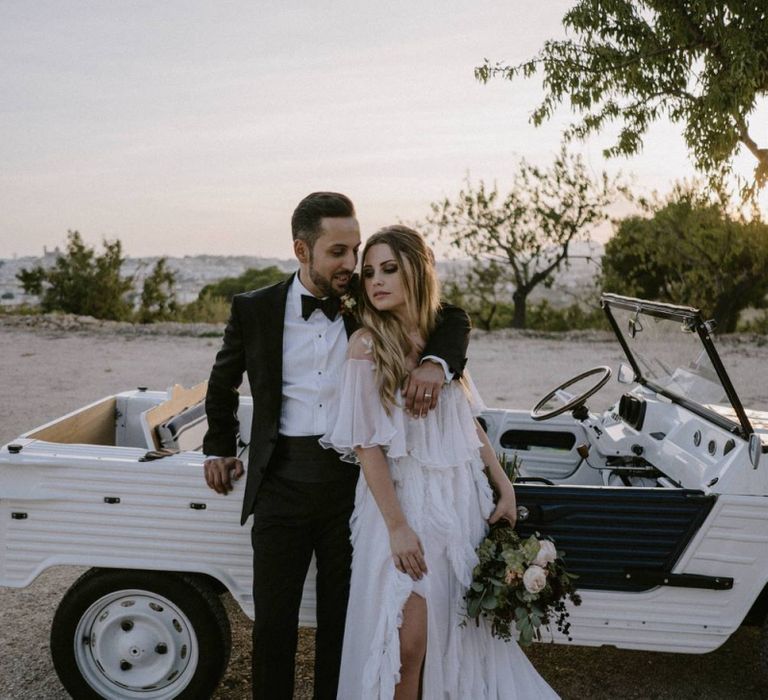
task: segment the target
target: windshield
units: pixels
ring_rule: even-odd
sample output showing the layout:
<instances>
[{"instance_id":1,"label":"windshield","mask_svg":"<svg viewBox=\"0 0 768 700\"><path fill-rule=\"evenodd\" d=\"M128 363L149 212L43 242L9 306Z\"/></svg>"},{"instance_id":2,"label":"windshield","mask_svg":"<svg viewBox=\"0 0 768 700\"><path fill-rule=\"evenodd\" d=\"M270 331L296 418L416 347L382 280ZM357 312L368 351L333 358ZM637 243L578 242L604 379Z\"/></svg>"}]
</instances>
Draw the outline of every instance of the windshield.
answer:
<instances>
[{"instance_id":1,"label":"windshield","mask_svg":"<svg viewBox=\"0 0 768 700\"><path fill-rule=\"evenodd\" d=\"M635 367L638 380L667 395L697 409L727 428L741 432L745 423L738 414L742 407L731 389L733 401L729 399L729 380L722 370L719 374L697 329L701 322L697 314L691 310L687 315L682 307L669 307L669 315L658 305L651 308L624 308L609 301L608 307Z\"/></svg>"}]
</instances>

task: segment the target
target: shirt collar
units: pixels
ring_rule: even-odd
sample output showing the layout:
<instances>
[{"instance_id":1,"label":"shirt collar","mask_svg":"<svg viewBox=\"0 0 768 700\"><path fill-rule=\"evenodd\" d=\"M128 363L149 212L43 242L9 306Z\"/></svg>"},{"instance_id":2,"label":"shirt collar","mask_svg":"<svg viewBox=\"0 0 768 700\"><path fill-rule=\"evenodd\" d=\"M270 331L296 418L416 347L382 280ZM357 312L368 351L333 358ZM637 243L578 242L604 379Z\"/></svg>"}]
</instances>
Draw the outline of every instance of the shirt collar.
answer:
<instances>
[{"instance_id":1,"label":"shirt collar","mask_svg":"<svg viewBox=\"0 0 768 700\"><path fill-rule=\"evenodd\" d=\"M289 292L290 305L294 316L303 319L301 297L303 295L314 296L302 283L299 276L299 272L297 271L292 282Z\"/></svg>"}]
</instances>

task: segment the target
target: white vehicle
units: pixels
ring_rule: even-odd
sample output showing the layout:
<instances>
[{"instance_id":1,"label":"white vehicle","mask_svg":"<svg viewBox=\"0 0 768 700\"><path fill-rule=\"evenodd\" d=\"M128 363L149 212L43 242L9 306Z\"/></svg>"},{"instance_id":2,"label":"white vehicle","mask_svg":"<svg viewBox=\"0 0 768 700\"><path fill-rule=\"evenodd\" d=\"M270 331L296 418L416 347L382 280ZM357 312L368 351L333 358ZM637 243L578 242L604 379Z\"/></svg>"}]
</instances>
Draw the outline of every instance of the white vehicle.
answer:
<instances>
[{"instance_id":1,"label":"white vehicle","mask_svg":"<svg viewBox=\"0 0 768 700\"><path fill-rule=\"evenodd\" d=\"M517 486L521 532L551 535L565 552L569 569L578 574L583 604L571 610L571 642L553 631L557 643L702 654L717 648L742 624L763 624L762 659L768 663L768 457L768 414L743 408L714 347L710 327L694 309L604 294L602 304L628 360L619 370L619 382L635 385L602 414L591 413L584 402L607 381L611 369L599 366L557 387L531 411L491 409L481 419L498 451L523 458ZM250 527L239 527L241 480L229 496L218 495L204 485L200 447L205 427L204 386L165 392L134 390L109 397L26 433L0 449L0 586L26 587L47 567L65 564L92 567L64 594L51 629L53 663L65 687L75 698L193 698L210 696L227 666L230 644L229 624L218 595L227 590L252 617ZM302 624L314 624L313 572L309 573L301 613ZM251 399L240 398L240 427L250 426Z\"/></svg>"}]
</instances>

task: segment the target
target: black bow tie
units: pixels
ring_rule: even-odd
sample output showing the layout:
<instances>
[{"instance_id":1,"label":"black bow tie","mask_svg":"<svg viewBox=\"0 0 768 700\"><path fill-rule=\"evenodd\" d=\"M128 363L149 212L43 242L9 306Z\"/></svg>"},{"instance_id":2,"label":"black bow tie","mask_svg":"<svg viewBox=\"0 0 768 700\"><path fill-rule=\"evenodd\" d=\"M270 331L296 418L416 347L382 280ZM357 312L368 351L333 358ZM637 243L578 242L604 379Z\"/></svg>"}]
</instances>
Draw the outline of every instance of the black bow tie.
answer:
<instances>
[{"instance_id":1,"label":"black bow tie","mask_svg":"<svg viewBox=\"0 0 768 700\"><path fill-rule=\"evenodd\" d=\"M307 295L301 295L302 309L302 318L306 321L316 309L320 309L325 314L329 320L333 321L340 310L340 298L329 296L324 299L320 299L316 297Z\"/></svg>"}]
</instances>

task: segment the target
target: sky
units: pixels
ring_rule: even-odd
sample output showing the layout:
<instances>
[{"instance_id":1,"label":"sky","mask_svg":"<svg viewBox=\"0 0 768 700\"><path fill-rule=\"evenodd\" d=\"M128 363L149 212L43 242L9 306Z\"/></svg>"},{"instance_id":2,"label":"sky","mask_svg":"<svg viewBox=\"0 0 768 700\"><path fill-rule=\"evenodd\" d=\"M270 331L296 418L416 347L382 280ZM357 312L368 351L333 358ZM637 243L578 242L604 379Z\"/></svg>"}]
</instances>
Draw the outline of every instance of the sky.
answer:
<instances>
[{"instance_id":1,"label":"sky","mask_svg":"<svg viewBox=\"0 0 768 700\"><path fill-rule=\"evenodd\" d=\"M387 224L423 220L431 202L457 194L465 179L495 181L503 190L521 156L545 166L552 160L570 116L565 106L545 127L535 128L528 121L542 94L538 79L479 84L472 70L486 58L515 64L532 56L546 39L564 36L560 21L573 0L471 0L369 1L164 0L56 1L0 0L0 258L41 253L65 242L67 230L79 230L89 244L119 237L130 256L222 254L291 258L290 215L302 197L315 190L341 190L354 200L364 236ZM636 194L669 191L672 181L694 175L678 125L663 123L652 126L642 154L629 160L604 161L600 150L611 142L609 133L577 147L595 176L605 169L631 176ZM768 110L761 108L762 129L754 129L757 142L768 143ZM736 165L746 175L755 165L747 154ZM594 237L605 240L611 229L603 227Z\"/></svg>"}]
</instances>

